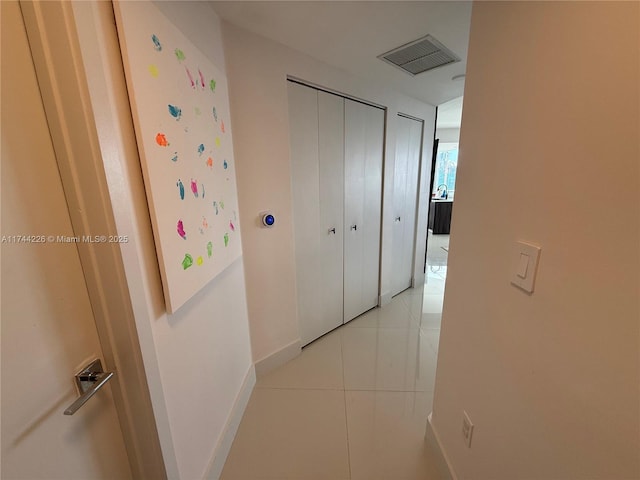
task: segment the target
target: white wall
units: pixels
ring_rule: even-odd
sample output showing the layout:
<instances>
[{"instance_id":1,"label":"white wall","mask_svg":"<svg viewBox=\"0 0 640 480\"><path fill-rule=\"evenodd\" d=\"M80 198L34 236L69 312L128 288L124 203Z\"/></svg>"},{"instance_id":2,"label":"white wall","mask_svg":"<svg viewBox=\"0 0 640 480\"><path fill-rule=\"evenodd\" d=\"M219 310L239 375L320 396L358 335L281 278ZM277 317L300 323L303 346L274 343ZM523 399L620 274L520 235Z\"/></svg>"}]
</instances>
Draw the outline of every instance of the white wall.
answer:
<instances>
[{"instance_id":1,"label":"white wall","mask_svg":"<svg viewBox=\"0 0 640 480\"><path fill-rule=\"evenodd\" d=\"M458 128L436 128L436 136L440 141L440 143L459 143L460 129Z\"/></svg>"},{"instance_id":2,"label":"white wall","mask_svg":"<svg viewBox=\"0 0 640 480\"><path fill-rule=\"evenodd\" d=\"M74 7L97 126L118 232L129 236L130 242L122 245L122 253L159 434L168 474L171 478L194 479L220 469L232 436L225 436L226 428L232 430L255 380L251 357L243 262L238 260L173 315L166 314L144 190L127 101L121 62L112 19L102 6L79 2ZM225 65L218 17L207 4L196 2L159 2L158 6L190 40L221 69Z\"/></svg>"},{"instance_id":3,"label":"white wall","mask_svg":"<svg viewBox=\"0 0 640 480\"><path fill-rule=\"evenodd\" d=\"M473 8L456 192L432 424L459 479L640 478L639 361L640 224L639 117L640 4L633 2L476 2ZM543 246L535 291L531 296L510 285L512 244L521 238ZM471 449L463 443L461 430L463 409L475 424Z\"/></svg>"},{"instance_id":4,"label":"white wall","mask_svg":"<svg viewBox=\"0 0 640 480\"><path fill-rule=\"evenodd\" d=\"M356 78L296 51L225 22L222 28L229 75L231 108L234 124L234 141L240 208L243 219L243 244L253 356L257 362L299 341L296 294L290 175L288 109L286 80L288 75L337 91L388 107L385 157L384 196L387 200L383 206L382 289L383 300L389 296L391 288L391 264L393 253L391 242L391 207L395 145L396 116L399 111L425 120L424 160L418 232L418 252L416 264L424 263L424 247L426 234L428 175L430 167L435 108L414 99L395 93L371 79ZM277 223L273 229L259 228L258 213L271 208L276 213ZM418 284L424 279L421 264L416 273Z\"/></svg>"}]
</instances>

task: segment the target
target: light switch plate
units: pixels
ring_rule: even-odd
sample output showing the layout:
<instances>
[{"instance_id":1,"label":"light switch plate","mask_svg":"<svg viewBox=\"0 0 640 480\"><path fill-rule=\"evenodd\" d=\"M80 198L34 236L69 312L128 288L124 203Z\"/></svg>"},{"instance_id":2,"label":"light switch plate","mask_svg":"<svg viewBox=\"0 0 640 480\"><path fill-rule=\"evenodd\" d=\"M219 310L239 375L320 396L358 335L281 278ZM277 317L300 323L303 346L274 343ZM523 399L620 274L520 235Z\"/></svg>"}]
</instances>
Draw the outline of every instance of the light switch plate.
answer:
<instances>
[{"instance_id":1,"label":"light switch plate","mask_svg":"<svg viewBox=\"0 0 640 480\"><path fill-rule=\"evenodd\" d=\"M517 286L528 293L533 293L535 280L541 249L541 247L526 242L518 241L514 250L512 270L511 283ZM522 264L526 261L526 265Z\"/></svg>"}]
</instances>

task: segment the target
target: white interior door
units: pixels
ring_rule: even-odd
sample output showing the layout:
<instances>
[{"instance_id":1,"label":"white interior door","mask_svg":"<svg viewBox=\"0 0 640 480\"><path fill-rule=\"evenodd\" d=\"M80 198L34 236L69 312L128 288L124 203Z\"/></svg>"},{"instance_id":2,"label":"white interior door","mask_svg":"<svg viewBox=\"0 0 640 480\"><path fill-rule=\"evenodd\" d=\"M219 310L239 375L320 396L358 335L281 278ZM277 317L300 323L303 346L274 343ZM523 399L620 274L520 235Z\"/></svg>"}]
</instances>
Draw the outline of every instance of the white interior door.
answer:
<instances>
[{"instance_id":1,"label":"white interior door","mask_svg":"<svg viewBox=\"0 0 640 480\"><path fill-rule=\"evenodd\" d=\"M396 145L396 154L394 172L394 193L393 242L394 255L393 259L392 274L393 296L410 287L412 282L415 245L416 217L422 138L422 122L399 115Z\"/></svg>"},{"instance_id":2,"label":"white interior door","mask_svg":"<svg viewBox=\"0 0 640 480\"><path fill-rule=\"evenodd\" d=\"M344 181L345 203L344 226L345 230L344 251L344 322L349 321L367 310L376 306L378 302L382 173L384 126L384 111L380 109L345 98L345 170Z\"/></svg>"},{"instance_id":3,"label":"white interior door","mask_svg":"<svg viewBox=\"0 0 640 480\"><path fill-rule=\"evenodd\" d=\"M319 259L320 263L320 296L323 334L343 324L343 290L344 188L344 98L318 90L319 154L319 193L320 221L317 232L320 239Z\"/></svg>"},{"instance_id":4,"label":"white interior door","mask_svg":"<svg viewBox=\"0 0 640 480\"><path fill-rule=\"evenodd\" d=\"M2 21L2 57L11 61L2 61L2 225L2 265L1 270L2 296L2 478L46 479L131 478L130 468L109 384L104 387L71 417L62 413L77 397L72 378L87 362L102 355L76 244L52 241L47 237L74 237L71 223L19 5L13 1L2 1L1 5Z\"/></svg>"}]
</instances>

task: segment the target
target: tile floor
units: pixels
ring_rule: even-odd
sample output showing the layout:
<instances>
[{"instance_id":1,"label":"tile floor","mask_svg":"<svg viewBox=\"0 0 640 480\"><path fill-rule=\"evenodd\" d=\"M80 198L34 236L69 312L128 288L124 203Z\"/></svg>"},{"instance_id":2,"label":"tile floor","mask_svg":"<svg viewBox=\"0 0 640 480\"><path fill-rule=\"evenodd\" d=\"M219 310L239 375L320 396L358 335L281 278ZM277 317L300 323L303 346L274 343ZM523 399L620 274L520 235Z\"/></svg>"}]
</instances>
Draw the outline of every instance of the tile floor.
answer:
<instances>
[{"instance_id":1,"label":"tile floor","mask_svg":"<svg viewBox=\"0 0 640 480\"><path fill-rule=\"evenodd\" d=\"M371 310L304 348L300 356L258 380L223 470L222 480L419 480L442 479L434 456L424 440L427 417L431 410L446 268L448 236L435 236L429 244L426 286L408 290L395 297L389 305Z\"/></svg>"}]
</instances>

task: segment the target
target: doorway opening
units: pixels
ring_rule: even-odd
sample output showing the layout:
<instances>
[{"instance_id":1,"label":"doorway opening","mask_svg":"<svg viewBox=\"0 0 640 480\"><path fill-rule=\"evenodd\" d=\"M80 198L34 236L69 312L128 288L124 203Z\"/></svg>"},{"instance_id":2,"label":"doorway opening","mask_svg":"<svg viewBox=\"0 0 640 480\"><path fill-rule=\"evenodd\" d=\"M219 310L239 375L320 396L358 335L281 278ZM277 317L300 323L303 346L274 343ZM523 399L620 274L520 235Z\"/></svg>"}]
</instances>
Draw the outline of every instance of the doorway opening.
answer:
<instances>
[{"instance_id":1,"label":"doorway opening","mask_svg":"<svg viewBox=\"0 0 640 480\"><path fill-rule=\"evenodd\" d=\"M443 104L438 107L436 123L431 184L431 199L429 209L427 244L425 259L425 281L422 319L421 324L423 328L439 330L442 312L446 279L452 214L454 205L456 173L458 158L458 147L463 101L463 97L459 97Z\"/></svg>"}]
</instances>

